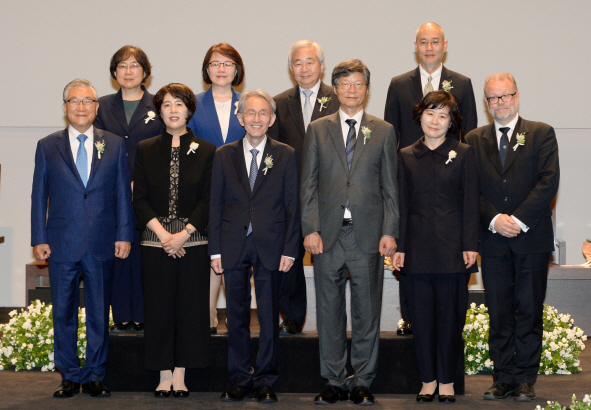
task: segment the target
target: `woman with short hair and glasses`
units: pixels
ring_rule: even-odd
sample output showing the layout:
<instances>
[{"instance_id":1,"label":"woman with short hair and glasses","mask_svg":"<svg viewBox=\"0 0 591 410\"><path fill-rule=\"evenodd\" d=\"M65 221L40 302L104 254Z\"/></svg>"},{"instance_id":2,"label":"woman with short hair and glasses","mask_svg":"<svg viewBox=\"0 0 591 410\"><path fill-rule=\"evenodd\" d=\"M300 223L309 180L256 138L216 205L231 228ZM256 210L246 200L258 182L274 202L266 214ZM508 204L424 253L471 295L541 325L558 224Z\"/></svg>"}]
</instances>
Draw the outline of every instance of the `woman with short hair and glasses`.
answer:
<instances>
[{"instance_id":1,"label":"woman with short hair and glasses","mask_svg":"<svg viewBox=\"0 0 591 410\"><path fill-rule=\"evenodd\" d=\"M112 78L116 80L120 87L117 93L104 96L99 99L99 110L93 126L111 132L123 138L126 148L128 166L133 188L133 171L137 146L139 142L160 134L164 128L162 122L155 119L155 109L152 96L143 85L151 74L151 65L147 56L140 47L125 45L114 54L110 63L110 71ZM114 325L111 329L111 333L143 333L144 325L144 305L141 280L139 236L139 231L134 229L134 238L130 255L127 259L116 259L113 274L113 288L111 301Z\"/></svg>"},{"instance_id":2,"label":"woman with short hair and glasses","mask_svg":"<svg viewBox=\"0 0 591 410\"><path fill-rule=\"evenodd\" d=\"M145 370L160 372L160 383L155 391L155 397L187 397L189 392L184 382L185 368L201 368L211 364L212 352L208 318L209 266L207 229L209 217L209 202L212 170L215 145L195 136L186 124L195 111L195 96L189 87L178 83L171 83L159 90L154 99L154 105L166 128L161 135L141 142L138 146L134 173L135 185L133 200L141 236L141 256L142 278L145 303Z\"/></svg>"},{"instance_id":3,"label":"woman with short hair and glasses","mask_svg":"<svg viewBox=\"0 0 591 410\"><path fill-rule=\"evenodd\" d=\"M236 141L244 136L244 130L237 120L237 104L241 95L232 88L241 84L244 77L244 67L241 56L230 44L220 43L210 47L205 56L202 67L203 82L212 86L206 91L196 95L197 107L194 115L189 122L188 126L196 136L212 143L218 148L223 145ZM218 295L223 277L215 274L211 269L210 288L210 327L211 333L217 333L218 321L216 308Z\"/></svg>"}]
</instances>

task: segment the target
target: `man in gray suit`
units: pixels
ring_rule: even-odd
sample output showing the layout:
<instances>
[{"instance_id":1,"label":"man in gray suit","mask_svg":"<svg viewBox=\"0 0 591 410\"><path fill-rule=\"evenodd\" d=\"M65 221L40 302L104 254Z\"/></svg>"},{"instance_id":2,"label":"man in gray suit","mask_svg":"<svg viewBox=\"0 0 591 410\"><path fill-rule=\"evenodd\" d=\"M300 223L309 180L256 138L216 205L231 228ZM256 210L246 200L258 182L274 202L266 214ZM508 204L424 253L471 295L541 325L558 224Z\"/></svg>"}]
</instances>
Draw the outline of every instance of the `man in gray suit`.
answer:
<instances>
[{"instance_id":1,"label":"man in gray suit","mask_svg":"<svg viewBox=\"0 0 591 410\"><path fill-rule=\"evenodd\" d=\"M399 226L396 139L394 128L384 121L364 113L363 106L368 94L371 73L360 60L350 59L337 64L332 73L332 85L340 105L339 112L309 123L304 145L301 184L301 209L304 246L314 257L317 318L320 348L321 376L328 380L327 389L314 398L316 404L330 404L350 398L355 404L372 405L375 400L369 389L377 371L380 319L383 282L383 256L391 256L395 253ZM345 297L347 272L351 281L352 339L351 363L355 373L348 378L346 369L347 355Z\"/></svg>"}]
</instances>

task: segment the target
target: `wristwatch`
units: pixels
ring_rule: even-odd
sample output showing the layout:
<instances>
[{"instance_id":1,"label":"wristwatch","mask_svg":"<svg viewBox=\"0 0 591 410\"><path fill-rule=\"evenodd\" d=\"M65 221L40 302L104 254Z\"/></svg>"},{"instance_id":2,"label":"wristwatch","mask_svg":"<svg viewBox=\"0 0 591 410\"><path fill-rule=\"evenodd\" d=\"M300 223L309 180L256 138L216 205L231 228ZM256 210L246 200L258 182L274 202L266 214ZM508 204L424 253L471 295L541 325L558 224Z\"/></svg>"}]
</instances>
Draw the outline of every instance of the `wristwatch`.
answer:
<instances>
[{"instance_id":1,"label":"wristwatch","mask_svg":"<svg viewBox=\"0 0 591 410\"><path fill-rule=\"evenodd\" d=\"M187 227L186 229L185 227L185 230L190 236L193 232L193 230Z\"/></svg>"}]
</instances>

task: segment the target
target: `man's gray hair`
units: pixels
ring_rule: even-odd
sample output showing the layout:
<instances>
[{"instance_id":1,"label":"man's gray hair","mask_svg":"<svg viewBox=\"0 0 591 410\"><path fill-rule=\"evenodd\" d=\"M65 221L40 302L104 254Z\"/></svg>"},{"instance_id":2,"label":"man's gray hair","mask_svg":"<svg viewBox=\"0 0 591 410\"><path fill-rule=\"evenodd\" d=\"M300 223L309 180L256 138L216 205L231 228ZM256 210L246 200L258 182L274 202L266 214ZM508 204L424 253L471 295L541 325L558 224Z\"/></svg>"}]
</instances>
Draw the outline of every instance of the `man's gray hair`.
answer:
<instances>
[{"instance_id":1,"label":"man's gray hair","mask_svg":"<svg viewBox=\"0 0 591 410\"><path fill-rule=\"evenodd\" d=\"M489 82L490 82L494 80L503 80L508 79L513 85L516 93L518 89L515 79L512 74L511 74L507 72L501 72L499 73L493 74L487 77L485 81L484 88L485 94L486 96L486 88Z\"/></svg>"},{"instance_id":2,"label":"man's gray hair","mask_svg":"<svg viewBox=\"0 0 591 410\"><path fill-rule=\"evenodd\" d=\"M321 65L325 61L325 56L322 47L317 43L310 40L301 40L292 45L288 53L288 66L291 66L292 62L292 58L296 51L301 48L308 47L314 47L316 51L317 57Z\"/></svg>"},{"instance_id":3,"label":"man's gray hair","mask_svg":"<svg viewBox=\"0 0 591 410\"><path fill-rule=\"evenodd\" d=\"M77 78L66 85L63 92L63 100L65 104L69 90L70 89L74 87L89 87L93 89L94 93L94 99L98 101L98 94L95 88L94 88L89 80L81 78Z\"/></svg>"},{"instance_id":4,"label":"man's gray hair","mask_svg":"<svg viewBox=\"0 0 591 410\"><path fill-rule=\"evenodd\" d=\"M254 90L248 90L242 93L240 99L238 103L237 112L243 114L244 107L248 99L252 97L258 97L262 98L266 100L270 106L271 110L271 115L275 114L276 106L275 102L271 96L267 93L260 89Z\"/></svg>"},{"instance_id":5,"label":"man's gray hair","mask_svg":"<svg viewBox=\"0 0 591 410\"><path fill-rule=\"evenodd\" d=\"M369 88L370 82L370 72L368 68L363 64L361 60L357 59L348 59L339 63L333 70L331 78L331 84L336 88L341 77L346 77L357 72L362 74L364 77L364 81Z\"/></svg>"}]
</instances>

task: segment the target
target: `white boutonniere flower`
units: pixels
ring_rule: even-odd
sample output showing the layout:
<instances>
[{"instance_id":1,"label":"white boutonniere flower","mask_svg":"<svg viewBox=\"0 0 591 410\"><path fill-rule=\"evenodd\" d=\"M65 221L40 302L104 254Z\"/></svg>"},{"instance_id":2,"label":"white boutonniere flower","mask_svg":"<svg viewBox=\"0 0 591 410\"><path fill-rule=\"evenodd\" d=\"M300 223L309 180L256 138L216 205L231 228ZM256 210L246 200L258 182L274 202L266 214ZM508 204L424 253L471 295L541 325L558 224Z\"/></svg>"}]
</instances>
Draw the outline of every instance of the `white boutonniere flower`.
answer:
<instances>
[{"instance_id":1,"label":"white boutonniere flower","mask_svg":"<svg viewBox=\"0 0 591 410\"><path fill-rule=\"evenodd\" d=\"M317 99L318 103L319 101L320 107L319 112L323 111L322 110L328 103L331 99L331 97L325 97L327 96L320 98Z\"/></svg>"},{"instance_id":2,"label":"white boutonniere flower","mask_svg":"<svg viewBox=\"0 0 591 410\"><path fill-rule=\"evenodd\" d=\"M451 162L456 158L457 154L454 150L451 150L448 155L448 160L444 163L447 164Z\"/></svg>"},{"instance_id":3,"label":"white boutonniere flower","mask_svg":"<svg viewBox=\"0 0 591 410\"><path fill-rule=\"evenodd\" d=\"M98 154L98 159L101 159L101 155L104 151L105 147L105 144L104 139L103 141L99 141L95 142L95 146L97 150Z\"/></svg>"},{"instance_id":4,"label":"white boutonniere flower","mask_svg":"<svg viewBox=\"0 0 591 410\"><path fill-rule=\"evenodd\" d=\"M156 115L154 111L149 111L147 114L147 118L145 118L145 122L147 125L149 121L155 119Z\"/></svg>"},{"instance_id":5,"label":"white boutonniere flower","mask_svg":"<svg viewBox=\"0 0 591 410\"><path fill-rule=\"evenodd\" d=\"M369 127L365 126L363 126L362 128L361 126L361 131L364 137L364 146L366 142L366 140L370 139L371 135L371 131Z\"/></svg>"},{"instance_id":6,"label":"white boutonniere flower","mask_svg":"<svg viewBox=\"0 0 591 410\"><path fill-rule=\"evenodd\" d=\"M264 175L266 175L268 169L271 169L273 166L273 162L272 155L271 157L268 153L264 161L265 164Z\"/></svg>"},{"instance_id":7,"label":"white boutonniere flower","mask_svg":"<svg viewBox=\"0 0 591 410\"><path fill-rule=\"evenodd\" d=\"M238 111L238 107L239 101L236 101L234 105L235 106L234 115L237 115Z\"/></svg>"},{"instance_id":8,"label":"white boutonniere flower","mask_svg":"<svg viewBox=\"0 0 591 410\"><path fill-rule=\"evenodd\" d=\"M198 143L194 142L193 141L190 145L190 149L188 150L187 155L189 155L191 153L195 153L195 150L198 149L199 145Z\"/></svg>"},{"instance_id":9,"label":"white boutonniere flower","mask_svg":"<svg viewBox=\"0 0 591 410\"><path fill-rule=\"evenodd\" d=\"M513 148L514 151L516 151L518 147L518 146L526 144L525 143L525 133L519 133L517 134L516 135L516 143Z\"/></svg>"},{"instance_id":10,"label":"white boutonniere flower","mask_svg":"<svg viewBox=\"0 0 591 410\"><path fill-rule=\"evenodd\" d=\"M451 89L454 88L451 84L451 82L454 80L447 81L447 80L442 82L441 87L444 91L449 92L450 92Z\"/></svg>"}]
</instances>

